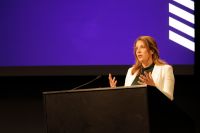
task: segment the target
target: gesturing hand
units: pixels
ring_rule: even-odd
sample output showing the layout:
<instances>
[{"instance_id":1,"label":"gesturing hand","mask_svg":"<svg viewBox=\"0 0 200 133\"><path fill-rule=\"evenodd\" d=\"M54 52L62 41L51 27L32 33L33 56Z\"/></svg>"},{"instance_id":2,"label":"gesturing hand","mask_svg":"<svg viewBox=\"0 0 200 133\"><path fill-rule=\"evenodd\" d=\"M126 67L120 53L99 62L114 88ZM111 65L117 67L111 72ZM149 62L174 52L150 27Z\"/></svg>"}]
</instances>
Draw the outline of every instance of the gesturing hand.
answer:
<instances>
[{"instance_id":1,"label":"gesturing hand","mask_svg":"<svg viewBox=\"0 0 200 133\"><path fill-rule=\"evenodd\" d=\"M140 84L146 84L151 86L155 86L155 84L153 80L151 72L147 73L148 72L144 72L144 76L142 73L139 78L141 80L137 82Z\"/></svg>"},{"instance_id":2,"label":"gesturing hand","mask_svg":"<svg viewBox=\"0 0 200 133\"><path fill-rule=\"evenodd\" d=\"M109 78L108 76L110 86L111 88L115 88L117 83L117 81L114 76L112 79L112 76L109 72Z\"/></svg>"}]
</instances>

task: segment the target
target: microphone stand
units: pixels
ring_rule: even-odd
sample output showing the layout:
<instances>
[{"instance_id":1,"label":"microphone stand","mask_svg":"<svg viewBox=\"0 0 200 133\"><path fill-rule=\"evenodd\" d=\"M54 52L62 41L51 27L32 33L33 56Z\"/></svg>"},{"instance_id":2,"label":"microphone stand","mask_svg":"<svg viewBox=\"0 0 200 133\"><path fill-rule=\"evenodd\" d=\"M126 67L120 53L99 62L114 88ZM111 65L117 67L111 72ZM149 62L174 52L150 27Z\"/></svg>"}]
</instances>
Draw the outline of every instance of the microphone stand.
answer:
<instances>
[{"instance_id":1,"label":"microphone stand","mask_svg":"<svg viewBox=\"0 0 200 133\"><path fill-rule=\"evenodd\" d=\"M93 82L102 77L102 75L98 75L97 77L88 82L78 86L70 90L75 90L82 87L92 83Z\"/></svg>"}]
</instances>

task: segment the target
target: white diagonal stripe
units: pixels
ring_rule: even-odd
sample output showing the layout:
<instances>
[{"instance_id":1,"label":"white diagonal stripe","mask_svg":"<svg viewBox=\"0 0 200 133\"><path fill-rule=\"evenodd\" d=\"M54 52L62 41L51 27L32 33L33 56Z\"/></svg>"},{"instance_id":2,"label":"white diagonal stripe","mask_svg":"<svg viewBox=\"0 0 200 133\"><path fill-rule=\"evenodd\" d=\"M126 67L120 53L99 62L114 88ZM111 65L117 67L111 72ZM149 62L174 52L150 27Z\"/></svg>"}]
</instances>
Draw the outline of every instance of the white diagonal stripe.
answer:
<instances>
[{"instance_id":1,"label":"white diagonal stripe","mask_svg":"<svg viewBox=\"0 0 200 133\"><path fill-rule=\"evenodd\" d=\"M194 15L190 13L189 13L184 10L169 3L169 12L178 16L192 23L193 25L194 23Z\"/></svg>"},{"instance_id":2,"label":"white diagonal stripe","mask_svg":"<svg viewBox=\"0 0 200 133\"><path fill-rule=\"evenodd\" d=\"M180 4L192 10L194 10L194 2L190 0L172 0L175 1Z\"/></svg>"},{"instance_id":3,"label":"white diagonal stripe","mask_svg":"<svg viewBox=\"0 0 200 133\"><path fill-rule=\"evenodd\" d=\"M186 38L177 34L174 32L170 30L169 31L169 39L181 45L182 46L187 48L194 52L195 51L194 46L194 42L189 40Z\"/></svg>"},{"instance_id":4,"label":"white diagonal stripe","mask_svg":"<svg viewBox=\"0 0 200 133\"><path fill-rule=\"evenodd\" d=\"M191 27L175 19L171 17L169 17L169 25L174 28L190 36L194 38L195 34L194 36L194 28Z\"/></svg>"}]
</instances>

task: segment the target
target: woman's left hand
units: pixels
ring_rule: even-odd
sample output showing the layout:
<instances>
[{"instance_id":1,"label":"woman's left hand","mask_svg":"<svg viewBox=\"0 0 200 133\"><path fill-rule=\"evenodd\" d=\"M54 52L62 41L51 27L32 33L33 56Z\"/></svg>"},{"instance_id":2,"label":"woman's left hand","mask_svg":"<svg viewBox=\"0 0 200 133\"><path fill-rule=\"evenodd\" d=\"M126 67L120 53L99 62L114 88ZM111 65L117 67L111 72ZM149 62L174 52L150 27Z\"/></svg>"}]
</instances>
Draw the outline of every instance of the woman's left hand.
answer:
<instances>
[{"instance_id":1,"label":"woman's left hand","mask_svg":"<svg viewBox=\"0 0 200 133\"><path fill-rule=\"evenodd\" d=\"M155 84L153 80L151 72L147 73L148 72L144 72L144 75L141 74L139 78L141 80L137 82L140 84L146 84L151 86L155 86Z\"/></svg>"}]
</instances>

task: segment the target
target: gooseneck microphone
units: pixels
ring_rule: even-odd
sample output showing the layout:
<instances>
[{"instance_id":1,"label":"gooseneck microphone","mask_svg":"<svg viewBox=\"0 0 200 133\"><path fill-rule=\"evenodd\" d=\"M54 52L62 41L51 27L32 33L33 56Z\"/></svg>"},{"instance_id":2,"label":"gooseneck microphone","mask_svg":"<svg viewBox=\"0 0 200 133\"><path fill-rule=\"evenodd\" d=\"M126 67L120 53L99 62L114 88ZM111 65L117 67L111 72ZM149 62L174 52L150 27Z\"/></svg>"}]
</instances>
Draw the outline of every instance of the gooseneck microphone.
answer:
<instances>
[{"instance_id":1,"label":"gooseneck microphone","mask_svg":"<svg viewBox=\"0 0 200 133\"><path fill-rule=\"evenodd\" d=\"M99 79L103 76L102 75L98 75L97 77L88 82L78 86L70 90L75 90L87 85L90 84Z\"/></svg>"}]
</instances>

